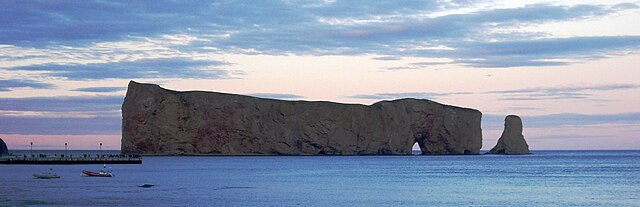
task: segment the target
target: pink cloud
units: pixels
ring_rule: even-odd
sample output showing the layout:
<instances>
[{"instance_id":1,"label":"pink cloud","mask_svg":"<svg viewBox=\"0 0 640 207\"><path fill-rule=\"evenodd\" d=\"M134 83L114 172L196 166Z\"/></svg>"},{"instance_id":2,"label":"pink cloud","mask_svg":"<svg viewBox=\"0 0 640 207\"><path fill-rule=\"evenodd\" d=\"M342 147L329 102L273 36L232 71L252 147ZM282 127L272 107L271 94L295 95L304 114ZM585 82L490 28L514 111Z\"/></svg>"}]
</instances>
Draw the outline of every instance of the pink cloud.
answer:
<instances>
[{"instance_id":1,"label":"pink cloud","mask_svg":"<svg viewBox=\"0 0 640 207\"><path fill-rule=\"evenodd\" d=\"M30 149L30 143L33 142L33 150L64 150L64 143L68 143L68 149L71 150L99 150L99 143L103 144L102 149L107 150L119 150L121 142L121 135L30 135L8 134L0 134L0 138L2 138L10 150L26 150Z\"/></svg>"}]
</instances>

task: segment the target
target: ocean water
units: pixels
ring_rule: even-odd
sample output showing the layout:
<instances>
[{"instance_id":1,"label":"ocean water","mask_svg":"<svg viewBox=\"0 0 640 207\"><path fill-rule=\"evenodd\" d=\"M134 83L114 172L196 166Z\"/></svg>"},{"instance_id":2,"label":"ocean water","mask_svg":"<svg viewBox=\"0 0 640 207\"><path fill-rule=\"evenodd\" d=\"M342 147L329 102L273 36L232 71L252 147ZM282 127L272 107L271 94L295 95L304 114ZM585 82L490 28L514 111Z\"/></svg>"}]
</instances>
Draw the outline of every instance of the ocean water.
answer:
<instances>
[{"instance_id":1,"label":"ocean water","mask_svg":"<svg viewBox=\"0 0 640 207\"><path fill-rule=\"evenodd\" d=\"M640 206L640 151L535 151L530 155L512 156L496 155L440 156L218 156L196 157L145 157L142 165L109 165L116 177L110 178L80 177L81 170L99 170L102 165L0 165L0 206L248 206ZM63 178L48 180L33 179L32 174L46 171L50 166ZM151 188L137 187L144 184L154 184Z\"/></svg>"}]
</instances>

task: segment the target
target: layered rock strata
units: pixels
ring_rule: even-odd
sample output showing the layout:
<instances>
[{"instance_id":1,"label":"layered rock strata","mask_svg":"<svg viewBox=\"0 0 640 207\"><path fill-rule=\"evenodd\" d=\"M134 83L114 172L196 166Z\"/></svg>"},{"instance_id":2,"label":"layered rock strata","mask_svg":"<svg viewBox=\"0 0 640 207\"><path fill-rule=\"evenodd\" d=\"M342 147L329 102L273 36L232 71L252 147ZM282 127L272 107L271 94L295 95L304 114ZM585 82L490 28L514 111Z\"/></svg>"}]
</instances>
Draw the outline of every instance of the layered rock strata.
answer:
<instances>
[{"instance_id":1,"label":"layered rock strata","mask_svg":"<svg viewBox=\"0 0 640 207\"><path fill-rule=\"evenodd\" d=\"M524 138L523 133L523 126L521 118L515 115L508 115L505 119L504 130L495 147L486 154L507 154L514 155L529 154L529 147Z\"/></svg>"},{"instance_id":2,"label":"layered rock strata","mask_svg":"<svg viewBox=\"0 0 640 207\"><path fill-rule=\"evenodd\" d=\"M131 81L122 107L122 152L149 155L198 155L209 154L232 155L411 155L412 147L417 141L423 154L478 154L482 144L481 123L481 114L478 110L445 105L428 100L406 99L378 102L372 105L346 104L318 101L285 101L222 93L197 91L181 92L164 89L156 85L138 83Z\"/></svg>"}]
</instances>

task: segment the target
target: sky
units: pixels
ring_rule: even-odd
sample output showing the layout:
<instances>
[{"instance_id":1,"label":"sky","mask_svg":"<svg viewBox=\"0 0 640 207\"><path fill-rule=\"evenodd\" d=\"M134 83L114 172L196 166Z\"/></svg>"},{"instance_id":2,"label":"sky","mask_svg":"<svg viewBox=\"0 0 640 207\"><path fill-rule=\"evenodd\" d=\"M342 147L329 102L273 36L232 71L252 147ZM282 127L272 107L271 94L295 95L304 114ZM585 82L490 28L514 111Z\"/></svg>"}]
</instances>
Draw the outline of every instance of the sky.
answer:
<instances>
[{"instance_id":1,"label":"sky","mask_svg":"<svg viewBox=\"0 0 640 207\"><path fill-rule=\"evenodd\" d=\"M158 84L171 90L206 90L288 100L315 100L367 104L401 98L430 99L441 103L479 109L483 114L483 150L492 149L502 132L504 117L509 114L521 115L524 125L524 135L532 150L569 150L640 149L640 23L640 1L500 1L468 0L398 1L283 0L271 1L3 1L0 9L0 136L11 149L29 149L31 141L35 149L64 149L64 143L69 143L69 149L97 149L100 143L104 143L103 149L120 149L121 107L129 80Z\"/></svg>"}]
</instances>

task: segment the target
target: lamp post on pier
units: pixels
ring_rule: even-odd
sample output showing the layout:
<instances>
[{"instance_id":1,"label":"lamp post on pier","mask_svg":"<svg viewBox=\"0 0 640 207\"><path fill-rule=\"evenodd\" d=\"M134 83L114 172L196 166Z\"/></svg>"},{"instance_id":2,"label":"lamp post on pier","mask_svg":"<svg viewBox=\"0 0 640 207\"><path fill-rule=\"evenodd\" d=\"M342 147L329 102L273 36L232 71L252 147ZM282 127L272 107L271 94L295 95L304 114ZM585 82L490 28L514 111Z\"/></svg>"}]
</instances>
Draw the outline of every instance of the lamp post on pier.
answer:
<instances>
[{"instance_id":1,"label":"lamp post on pier","mask_svg":"<svg viewBox=\"0 0 640 207\"><path fill-rule=\"evenodd\" d=\"M102 148L102 143L100 143L100 151L99 149L100 158L102 156L101 152Z\"/></svg>"},{"instance_id":2,"label":"lamp post on pier","mask_svg":"<svg viewBox=\"0 0 640 207\"><path fill-rule=\"evenodd\" d=\"M66 159L67 155L67 143L65 143L65 151L64 156Z\"/></svg>"},{"instance_id":3,"label":"lamp post on pier","mask_svg":"<svg viewBox=\"0 0 640 207\"><path fill-rule=\"evenodd\" d=\"M30 154L33 155L33 142L30 142Z\"/></svg>"}]
</instances>

